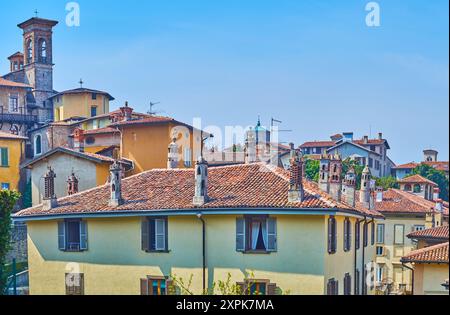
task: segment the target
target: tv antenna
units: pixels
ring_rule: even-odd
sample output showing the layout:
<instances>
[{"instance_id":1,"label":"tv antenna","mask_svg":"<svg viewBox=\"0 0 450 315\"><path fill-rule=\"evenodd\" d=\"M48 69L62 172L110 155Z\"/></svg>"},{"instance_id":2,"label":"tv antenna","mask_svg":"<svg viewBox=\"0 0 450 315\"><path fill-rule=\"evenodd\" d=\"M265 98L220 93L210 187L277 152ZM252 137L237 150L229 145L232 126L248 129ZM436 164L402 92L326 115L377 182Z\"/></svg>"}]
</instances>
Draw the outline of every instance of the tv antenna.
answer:
<instances>
[{"instance_id":1,"label":"tv antenna","mask_svg":"<svg viewBox=\"0 0 450 315\"><path fill-rule=\"evenodd\" d=\"M274 118L272 116L271 121L271 129L270 127L271 137L272 137L273 130L275 125L278 124L282 124L282 121ZM285 132L285 133L289 132L293 132L293 130L288 129L282 130L284 129L280 129L276 131L281 132ZM284 142L279 142L282 143Z\"/></svg>"},{"instance_id":2,"label":"tv antenna","mask_svg":"<svg viewBox=\"0 0 450 315\"><path fill-rule=\"evenodd\" d=\"M149 111L146 113L150 115L155 115L163 112L159 111L155 111L154 108L157 105L161 103L162 102L150 102L149 107Z\"/></svg>"}]
</instances>

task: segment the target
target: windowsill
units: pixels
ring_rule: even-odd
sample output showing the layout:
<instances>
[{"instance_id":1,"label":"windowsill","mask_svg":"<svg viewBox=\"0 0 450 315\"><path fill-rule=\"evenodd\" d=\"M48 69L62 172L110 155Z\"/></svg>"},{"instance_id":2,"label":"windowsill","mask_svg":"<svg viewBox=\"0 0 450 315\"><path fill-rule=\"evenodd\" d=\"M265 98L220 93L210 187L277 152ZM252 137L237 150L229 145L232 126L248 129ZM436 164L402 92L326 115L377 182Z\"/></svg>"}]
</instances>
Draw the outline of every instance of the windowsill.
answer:
<instances>
[{"instance_id":1,"label":"windowsill","mask_svg":"<svg viewBox=\"0 0 450 315\"><path fill-rule=\"evenodd\" d=\"M262 250L247 250L242 252L244 254L248 254L265 255L269 255L273 252Z\"/></svg>"},{"instance_id":2,"label":"windowsill","mask_svg":"<svg viewBox=\"0 0 450 315\"><path fill-rule=\"evenodd\" d=\"M0 168L9 168L11 166L6 165L8 166L1 165Z\"/></svg>"},{"instance_id":3,"label":"windowsill","mask_svg":"<svg viewBox=\"0 0 450 315\"><path fill-rule=\"evenodd\" d=\"M88 250L61 250L62 252L69 253L81 253L86 251Z\"/></svg>"},{"instance_id":4,"label":"windowsill","mask_svg":"<svg viewBox=\"0 0 450 315\"><path fill-rule=\"evenodd\" d=\"M171 250L147 250L144 252L148 253L155 254L166 254L171 253Z\"/></svg>"}]
</instances>

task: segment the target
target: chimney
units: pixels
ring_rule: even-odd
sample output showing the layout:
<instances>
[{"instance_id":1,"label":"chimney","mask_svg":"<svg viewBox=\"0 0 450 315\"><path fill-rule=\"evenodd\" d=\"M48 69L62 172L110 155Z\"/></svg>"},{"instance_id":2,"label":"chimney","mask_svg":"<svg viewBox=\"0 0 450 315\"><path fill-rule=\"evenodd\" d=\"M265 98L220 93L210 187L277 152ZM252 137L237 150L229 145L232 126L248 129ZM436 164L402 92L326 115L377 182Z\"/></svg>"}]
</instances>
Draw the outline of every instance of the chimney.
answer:
<instances>
[{"instance_id":1,"label":"chimney","mask_svg":"<svg viewBox=\"0 0 450 315\"><path fill-rule=\"evenodd\" d=\"M368 144L369 140L369 137L368 136L364 136L363 138L363 142L364 144Z\"/></svg>"},{"instance_id":2,"label":"chimney","mask_svg":"<svg viewBox=\"0 0 450 315\"><path fill-rule=\"evenodd\" d=\"M119 206L123 204L123 201L121 191L121 182L122 172L121 167L117 160L116 159L112 165L111 164L110 171L110 186L111 194L109 204L111 207L115 207Z\"/></svg>"},{"instance_id":3,"label":"chimney","mask_svg":"<svg viewBox=\"0 0 450 315\"><path fill-rule=\"evenodd\" d=\"M336 153L335 155L331 157L330 163L329 182L330 182L329 187L329 193L330 195L334 200L339 202L341 200L342 182L342 161L340 155Z\"/></svg>"},{"instance_id":4,"label":"chimney","mask_svg":"<svg viewBox=\"0 0 450 315\"><path fill-rule=\"evenodd\" d=\"M443 211L443 200L438 198L437 200L436 198L436 201L435 210L440 213L444 212Z\"/></svg>"},{"instance_id":5,"label":"chimney","mask_svg":"<svg viewBox=\"0 0 450 315\"><path fill-rule=\"evenodd\" d=\"M440 199L440 188L436 187L433 190L433 201L438 201L436 200Z\"/></svg>"},{"instance_id":6,"label":"chimney","mask_svg":"<svg viewBox=\"0 0 450 315\"><path fill-rule=\"evenodd\" d=\"M356 176L355 171L353 167L350 167L350 168L345 176L342 187L342 192L341 196L342 200L352 207L354 207L356 203Z\"/></svg>"},{"instance_id":7,"label":"chimney","mask_svg":"<svg viewBox=\"0 0 450 315\"><path fill-rule=\"evenodd\" d=\"M378 133L378 138L379 140L383 140L383 133L379 132L381 133Z\"/></svg>"},{"instance_id":8,"label":"chimney","mask_svg":"<svg viewBox=\"0 0 450 315\"><path fill-rule=\"evenodd\" d=\"M382 202L383 202L383 198L384 192L382 187L378 187L376 193L376 201L377 203Z\"/></svg>"},{"instance_id":9,"label":"chimney","mask_svg":"<svg viewBox=\"0 0 450 315\"><path fill-rule=\"evenodd\" d=\"M208 189L208 163L203 157L199 157L196 163L195 168L195 193L193 198L193 202L194 206L198 206L199 207L204 205L208 200L207 187Z\"/></svg>"},{"instance_id":10,"label":"chimney","mask_svg":"<svg viewBox=\"0 0 450 315\"><path fill-rule=\"evenodd\" d=\"M125 106L120 108L122 115L124 121L128 121L132 119L132 116L133 108L129 107L128 105L128 101L126 101L125 104Z\"/></svg>"},{"instance_id":11,"label":"chimney","mask_svg":"<svg viewBox=\"0 0 450 315\"><path fill-rule=\"evenodd\" d=\"M319 189L328 194L329 192L329 164L330 160L329 156L325 153L321 155L320 163L319 180Z\"/></svg>"},{"instance_id":12,"label":"chimney","mask_svg":"<svg viewBox=\"0 0 450 315\"><path fill-rule=\"evenodd\" d=\"M74 131L74 149L79 152L84 152L84 130L83 130L80 128L76 128Z\"/></svg>"},{"instance_id":13,"label":"chimney","mask_svg":"<svg viewBox=\"0 0 450 315\"><path fill-rule=\"evenodd\" d=\"M68 187L68 194L69 196L74 194L78 193L78 180L73 171L72 172L70 176L69 176L67 181Z\"/></svg>"},{"instance_id":14,"label":"chimney","mask_svg":"<svg viewBox=\"0 0 450 315\"><path fill-rule=\"evenodd\" d=\"M302 158L299 153L295 149L293 143L291 146L291 150L290 169L288 198L288 202L293 203L297 202L301 202L304 200L303 177L302 179L303 169L303 162Z\"/></svg>"},{"instance_id":15,"label":"chimney","mask_svg":"<svg viewBox=\"0 0 450 315\"><path fill-rule=\"evenodd\" d=\"M171 143L169 144L168 151L168 161L167 168L170 169L174 169L178 168L179 158L178 148L178 144L176 143L177 139L178 138L173 138Z\"/></svg>"},{"instance_id":16,"label":"chimney","mask_svg":"<svg viewBox=\"0 0 450 315\"><path fill-rule=\"evenodd\" d=\"M370 209L371 207L371 189L370 185L371 181L371 174L368 166L367 164L362 173L361 181L360 196L360 201L366 209Z\"/></svg>"},{"instance_id":17,"label":"chimney","mask_svg":"<svg viewBox=\"0 0 450 315\"><path fill-rule=\"evenodd\" d=\"M57 207L57 200L55 192L55 185L54 181L56 177L56 173L52 170L51 166L48 166L48 170L44 177L44 191L43 206L43 210L50 210L56 207Z\"/></svg>"},{"instance_id":18,"label":"chimney","mask_svg":"<svg viewBox=\"0 0 450 315\"><path fill-rule=\"evenodd\" d=\"M254 163L257 161L256 142L256 138L255 134L251 128L247 133L247 137L245 145L245 164Z\"/></svg>"}]
</instances>

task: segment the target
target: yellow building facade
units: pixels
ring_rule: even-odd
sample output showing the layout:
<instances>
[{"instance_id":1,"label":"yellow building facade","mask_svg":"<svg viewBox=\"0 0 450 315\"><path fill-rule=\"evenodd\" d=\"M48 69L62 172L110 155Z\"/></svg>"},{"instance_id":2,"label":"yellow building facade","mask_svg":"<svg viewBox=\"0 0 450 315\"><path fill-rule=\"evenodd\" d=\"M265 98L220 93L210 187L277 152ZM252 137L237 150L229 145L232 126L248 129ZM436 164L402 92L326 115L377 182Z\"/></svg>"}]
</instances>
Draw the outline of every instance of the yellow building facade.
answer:
<instances>
[{"instance_id":1,"label":"yellow building facade","mask_svg":"<svg viewBox=\"0 0 450 315\"><path fill-rule=\"evenodd\" d=\"M0 181L1 189L19 190L19 185L21 178L20 164L21 164L24 158L25 154L25 142L27 138L14 135L6 133L0 131Z\"/></svg>"}]
</instances>

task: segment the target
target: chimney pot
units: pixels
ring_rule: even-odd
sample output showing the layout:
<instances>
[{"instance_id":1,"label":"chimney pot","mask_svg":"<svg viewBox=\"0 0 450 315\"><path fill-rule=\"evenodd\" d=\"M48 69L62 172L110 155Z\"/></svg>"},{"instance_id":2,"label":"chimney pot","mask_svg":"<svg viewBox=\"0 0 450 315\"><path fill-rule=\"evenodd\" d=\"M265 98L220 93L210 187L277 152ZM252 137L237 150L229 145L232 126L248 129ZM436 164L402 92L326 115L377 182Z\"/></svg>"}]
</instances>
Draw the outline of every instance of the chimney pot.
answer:
<instances>
[{"instance_id":1,"label":"chimney pot","mask_svg":"<svg viewBox=\"0 0 450 315\"><path fill-rule=\"evenodd\" d=\"M67 181L68 187L68 194L69 196L74 194L78 193L78 180L73 171L72 172Z\"/></svg>"},{"instance_id":2,"label":"chimney pot","mask_svg":"<svg viewBox=\"0 0 450 315\"><path fill-rule=\"evenodd\" d=\"M193 201L194 206L198 206L199 207L204 205L208 200L208 163L203 157L199 157L196 163L195 168L195 190L194 194Z\"/></svg>"},{"instance_id":3,"label":"chimney pot","mask_svg":"<svg viewBox=\"0 0 450 315\"><path fill-rule=\"evenodd\" d=\"M116 159L112 165L111 164L110 171L110 194L111 192L109 204L112 207L117 207L123 204L123 201L121 193L121 186L122 172L121 167L118 161Z\"/></svg>"},{"instance_id":4,"label":"chimney pot","mask_svg":"<svg viewBox=\"0 0 450 315\"><path fill-rule=\"evenodd\" d=\"M364 136L363 140L364 144L368 144L369 140L369 137L368 136Z\"/></svg>"},{"instance_id":5,"label":"chimney pot","mask_svg":"<svg viewBox=\"0 0 450 315\"><path fill-rule=\"evenodd\" d=\"M55 185L54 180L56 177L56 175L51 166L48 166L48 170L44 177L44 188L43 209L46 210L50 210L56 207L57 207L57 198L55 192Z\"/></svg>"},{"instance_id":6,"label":"chimney pot","mask_svg":"<svg viewBox=\"0 0 450 315\"><path fill-rule=\"evenodd\" d=\"M376 193L376 202L381 202L383 201L383 197L384 191L382 187L378 187Z\"/></svg>"},{"instance_id":7,"label":"chimney pot","mask_svg":"<svg viewBox=\"0 0 450 315\"><path fill-rule=\"evenodd\" d=\"M132 116L133 108L129 107L128 105L128 101L126 101L125 104L125 106L120 108L121 114L122 114L122 118L124 121L128 121L132 119Z\"/></svg>"},{"instance_id":8,"label":"chimney pot","mask_svg":"<svg viewBox=\"0 0 450 315\"><path fill-rule=\"evenodd\" d=\"M288 197L288 201L292 203L297 202L301 202L304 200L303 177L302 179L303 173L303 162L302 158L298 152L292 147L291 153L290 168L289 186Z\"/></svg>"},{"instance_id":9,"label":"chimney pot","mask_svg":"<svg viewBox=\"0 0 450 315\"><path fill-rule=\"evenodd\" d=\"M380 132L378 135L379 140L383 140L383 133Z\"/></svg>"},{"instance_id":10,"label":"chimney pot","mask_svg":"<svg viewBox=\"0 0 450 315\"><path fill-rule=\"evenodd\" d=\"M85 140L84 134L84 130L80 128L76 128L74 131L74 149L80 152L84 152L84 138Z\"/></svg>"}]
</instances>

